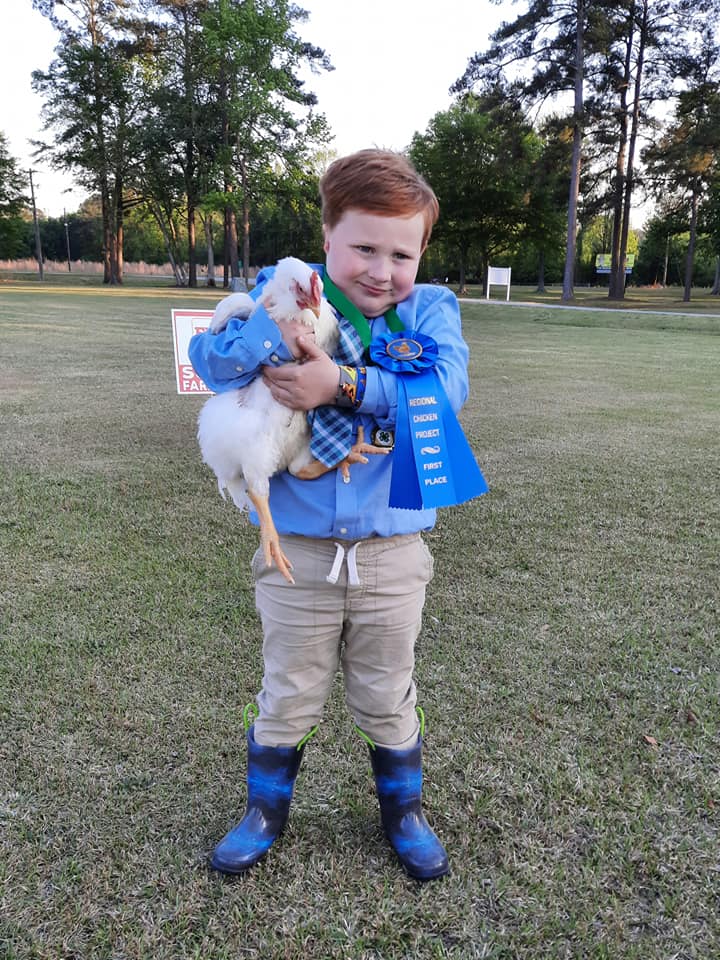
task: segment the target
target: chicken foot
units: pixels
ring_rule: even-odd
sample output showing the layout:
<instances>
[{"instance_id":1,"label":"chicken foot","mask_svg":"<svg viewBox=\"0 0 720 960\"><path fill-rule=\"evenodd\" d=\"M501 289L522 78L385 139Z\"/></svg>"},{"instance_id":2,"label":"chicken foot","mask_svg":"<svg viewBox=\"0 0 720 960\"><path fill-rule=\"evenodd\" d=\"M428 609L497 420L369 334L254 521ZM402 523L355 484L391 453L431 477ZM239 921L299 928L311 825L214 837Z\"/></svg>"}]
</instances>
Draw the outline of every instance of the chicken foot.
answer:
<instances>
[{"instance_id":1,"label":"chicken foot","mask_svg":"<svg viewBox=\"0 0 720 960\"><path fill-rule=\"evenodd\" d=\"M357 439L350 449L347 456L339 463L331 467L317 460L313 461L293 474L299 479L306 480L315 479L335 469L339 469L345 483L350 483L350 465L354 463L369 463L366 454L375 455L379 454L386 455L390 452L390 448L380 447L365 441L364 429L363 425L358 425Z\"/></svg>"}]
</instances>

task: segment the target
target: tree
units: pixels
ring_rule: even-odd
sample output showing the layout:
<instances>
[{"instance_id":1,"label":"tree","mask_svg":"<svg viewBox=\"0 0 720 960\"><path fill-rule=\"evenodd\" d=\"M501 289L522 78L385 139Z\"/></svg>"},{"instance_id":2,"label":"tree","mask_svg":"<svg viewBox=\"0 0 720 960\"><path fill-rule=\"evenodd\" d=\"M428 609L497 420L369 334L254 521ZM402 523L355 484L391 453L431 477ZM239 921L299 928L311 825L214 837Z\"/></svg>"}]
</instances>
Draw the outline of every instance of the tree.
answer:
<instances>
[{"instance_id":1,"label":"tree","mask_svg":"<svg viewBox=\"0 0 720 960\"><path fill-rule=\"evenodd\" d=\"M686 258L684 300L690 302L700 203L708 194L720 171L720 158L717 153L720 141L720 48L708 35L700 40L698 51L689 50L679 58L688 87L678 95L674 116L660 139L644 151L643 157L656 194L674 203L675 209L685 214L689 232L689 240Z\"/></svg>"},{"instance_id":2,"label":"tree","mask_svg":"<svg viewBox=\"0 0 720 960\"><path fill-rule=\"evenodd\" d=\"M307 18L307 13L287 0L245 0L241 3L218 0L209 7L203 20L214 110L222 136L217 161L225 197L226 251L236 249L237 222L239 216L244 276L247 282L250 257L250 210L273 188L277 170L288 171L307 169L314 150L330 138L324 117L314 112L317 97L306 90L298 75L299 68L306 66L313 70L331 70L332 66L323 50L301 40L293 26ZM230 265L234 276L238 267L234 260Z\"/></svg>"},{"instance_id":3,"label":"tree","mask_svg":"<svg viewBox=\"0 0 720 960\"><path fill-rule=\"evenodd\" d=\"M137 90L133 56L136 52L124 33L121 14L130 8L130 0L33 0L33 5L52 21L60 35L55 58L48 70L33 72L33 88L45 97L42 113L45 129L57 131L56 142L35 144L55 168L70 170L89 191L98 193L102 202L104 283L116 284L122 283L124 193L128 168L127 139Z\"/></svg>"},{"instance_id":4,"label":"tree","mask_svg":"<svg viewBox=\"0 0 720 960\"><path fill-rule=\"evenodd\" d=\"M538 292L545 292L545 271L547 254L555 251L562 243L566 219L565 204L568 193L570 154L575 133L562 118L553 117L547 120L536 139L535 155L532 160L527 196L527 203L519 239L535 251L537 262L536 276Z\"/></svg>"},{"instance_id":5,"label":"tree","mask_svg":"<svg viewBox=\"0 0 720 960\"><path fill-rule=\"evenodd\" d=\"M214 268L213 224L219 214L224 223L225 279L239 276L238 232L241 236L243 268L247 281L250 256L250 213L276 189L276 180L308 166L310 150L329 136L324 118L314 115L315 96L305 90L297 75L299 68L332 69L323 51L299 40L293 25L308 15L286 0L156 0L145 5L154 18L146 23L145 41L153 51L152 68L145 74L148 94L144 102L148 118L140 137L136 173L140 194L152 198L154 210L176 262L174 225L182 202L187 233L188 284L196 285L196 217L200 217Z\"/></svg>"},{"instance_id":6,"label":"tree","mask_svg":"<svg viewBox=\"0 0 720 960\"><path fill-rule=\"evenodd\" d=\"M318 191L319 171L312 167L306 171L279 171L274 189L266 194L255 206L253 234L254 259L257 264L271 264L290 252L307 262L321 262L323 258L323 241L321 223L321 209Z\"/></svg>"},{"instance_id":7,"label":"tree","mask_svg":"<svg viewBox=\"0 0 720 960\"><path fill-rule=\"evenodd\" d=\"M12 259L25 253L27 242L27 220L26 211L28 200L26 195L27 181L25 174L20 171L16 160L10 153L6 135L0 130L0 259Z\"/></svg>"},{"instance_id":8,"label":"tree","mask_svg":"<svg viewBox=\"0 0 720 960\"><path fill-rule=\"evenodd\" d=\"M636 181L636 154L639 135L657 126L651 114L652 104L672 98L676 91L675 79L684 75L677 56L686 62L695 37L705 29L705 24L720 16L720 7L716 0L625 0L619 3L604 3L607 28L605 45L598 46L598 53L603 53L601 65L593 77L593 137L614 151L614 172L611 177L610 204L613 214L609 295L610 299L623 299L626 279L625 263L633 198Z\"/></svg>"},{"instance_id":9,"label":"tree","mask_svg":"<svg viewBox=\"0 0 720 960\"><path fill-rule=\"evenodd\" d=\"M187 241L188 285L197 287L196 218L203 193L207 191L209 156L217 139L208 105L209 93L208 68L203 20L209 6L209 0L156 0L146 5L149 11L156 13L156 19L138 23L136 29L143 34L145 49L152 51L152 66L145 73L150 89L144 105L147 120L137 132L136 154L138 159L136 173L141 192L152 198L150 205L163 233L178 283L185 283L183 257L178 249L176 211L180 204L184 204Z\"/></svg>"},{"instance_id":10,"label":"tree","mask_svg":"<svg viewBox=\"0 0 720 960\"><path fill-rule=\"evenodd\" d=\"M701 209L701 218L712 247L715 258L715 273L711 293L715 295L720 295L720 172L711 181L706 199Z\"/></svg>"},{"instance_id":11,"label":"tree","mask_svg":"<svg viewBox=\"0 0 720 960\"><path fill-rule=\"evenodd\" d=\"M464 74L453 87L454 91L470 90L479 82L496 81L515 68L519 73L515 81L527 103L539 106L550 99L570 92L573 99L572 119L573 141L571 157L567 211L567 238L562 300L572 300L577 228L577 211L580 181L583 133L585 118L584 99L585 67L588 48L593 49L594 37L603 22L594 5L581 0L529 0L528 8L512 22L505 22L492 36L490 49L472 57ZM535 69L529 74L523 69L528 63Z\"/></svg>"},{"instance_id":12,"label":"tree","mask_svg":"<svg viewBox=\"0 0 720 960\"><path fill-rule=\"evenodd\" d=\"M507 251L518 237L525 218L534 136L512 91L505 86L497 84L480 95L467 94L453 107L434 116L424 134L415 133L409 151L410 157L417 168L431 183L440 203L440 218L433 234L434 239L445 242L457 255L460 274L460 290L464 289L471 256L477 256L483 272L496 251Z\"/></svg>"}]
</instances>

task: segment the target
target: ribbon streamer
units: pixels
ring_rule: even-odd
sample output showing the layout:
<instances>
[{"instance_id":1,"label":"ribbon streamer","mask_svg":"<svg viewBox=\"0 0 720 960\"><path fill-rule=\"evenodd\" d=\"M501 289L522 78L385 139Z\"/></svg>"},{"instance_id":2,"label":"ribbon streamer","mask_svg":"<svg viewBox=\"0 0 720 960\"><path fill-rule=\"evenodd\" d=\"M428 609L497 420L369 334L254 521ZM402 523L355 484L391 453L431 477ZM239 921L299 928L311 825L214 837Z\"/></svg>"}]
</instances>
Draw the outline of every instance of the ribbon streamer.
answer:
<instances>
[{"instance_id":1,"label":"ribbon streamer","mask_svg":"<svg viewBox=\"0 0 720 960\"><path fill-rule=\"evenodd\" d=\"M399 333L386 333L375 338L370 344L369 355L375 364L398 375L398 408L389 501L389 507L408 509L434 508L459 504L488 492L488 486L434 368L439 354L438 345L433 339L417 332L404 330Z\"/></svg>"}]
</instances>

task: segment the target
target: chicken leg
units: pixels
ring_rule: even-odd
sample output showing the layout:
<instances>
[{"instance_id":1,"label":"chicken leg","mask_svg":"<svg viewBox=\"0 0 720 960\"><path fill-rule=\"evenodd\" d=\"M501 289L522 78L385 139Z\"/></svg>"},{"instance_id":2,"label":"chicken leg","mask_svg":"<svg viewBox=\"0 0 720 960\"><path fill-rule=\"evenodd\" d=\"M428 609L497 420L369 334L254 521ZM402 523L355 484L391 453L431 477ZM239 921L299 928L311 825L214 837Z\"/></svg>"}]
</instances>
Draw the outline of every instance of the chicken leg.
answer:
<instances>
[{"instance_id":1,"label":"chicken leg","mask_svg":"<svg viewBox=\"0 0 720 960\"><path fill-rule=\"evenodd\" d=\"M261 543L267 567L271 567L274 562L279 571L291 585L295 583L291 573L292 565L280 547L279 537L270 510L268 497L256 494L248 489L247 494L257 513L260 525Z\"/></svg>"}]
</instances>

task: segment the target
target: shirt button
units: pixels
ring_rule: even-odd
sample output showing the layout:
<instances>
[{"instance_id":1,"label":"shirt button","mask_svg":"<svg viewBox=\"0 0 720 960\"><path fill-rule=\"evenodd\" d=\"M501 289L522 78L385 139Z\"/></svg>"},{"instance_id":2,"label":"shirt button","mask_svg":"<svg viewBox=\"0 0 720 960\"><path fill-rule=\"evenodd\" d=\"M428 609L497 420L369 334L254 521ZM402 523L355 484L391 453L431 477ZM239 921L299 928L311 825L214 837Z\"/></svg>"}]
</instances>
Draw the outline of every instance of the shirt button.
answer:
<instances>
[{"instance_id":1,"label":"shirt button","mask_svg":"<svg viewBox=\"0 0 720 960\"><path fill-rule=\"evenodd\" d=\"M339 532L342 534L346 534L347 532L347 528L343 527L341 527Z\"/></svg>"},{"instance_id":2,"label":"shirt button","mask_svg":"<svg viewBox=\"0 0 720 960\"><path fill-rule=\"evenodd\" d=\"M235 367L235 368L237 372L243 372L244 368L241 366L239 365Z\"/></svg>"},{"instance_id":3,"label":"shirt button","mask_svg":"<svg viewBox=\"0 0 720 960\"><path fill-rule=\"evenodd\" d=\"M270 349L272 346L272 342L269 340L265 340L263 344L263 345L266 349Z\"/></svg>"},{"instance_id":4,"label":"shirt button","mask_svg":"<svg viewBox=\"0 0 720 960\"><path fill-rule=\"evenodd\" d=\"M279 360L279 358L277 354L273 354L270 356L270 360L273 362L278 362Z\"/></svg>"}]
</instances>

